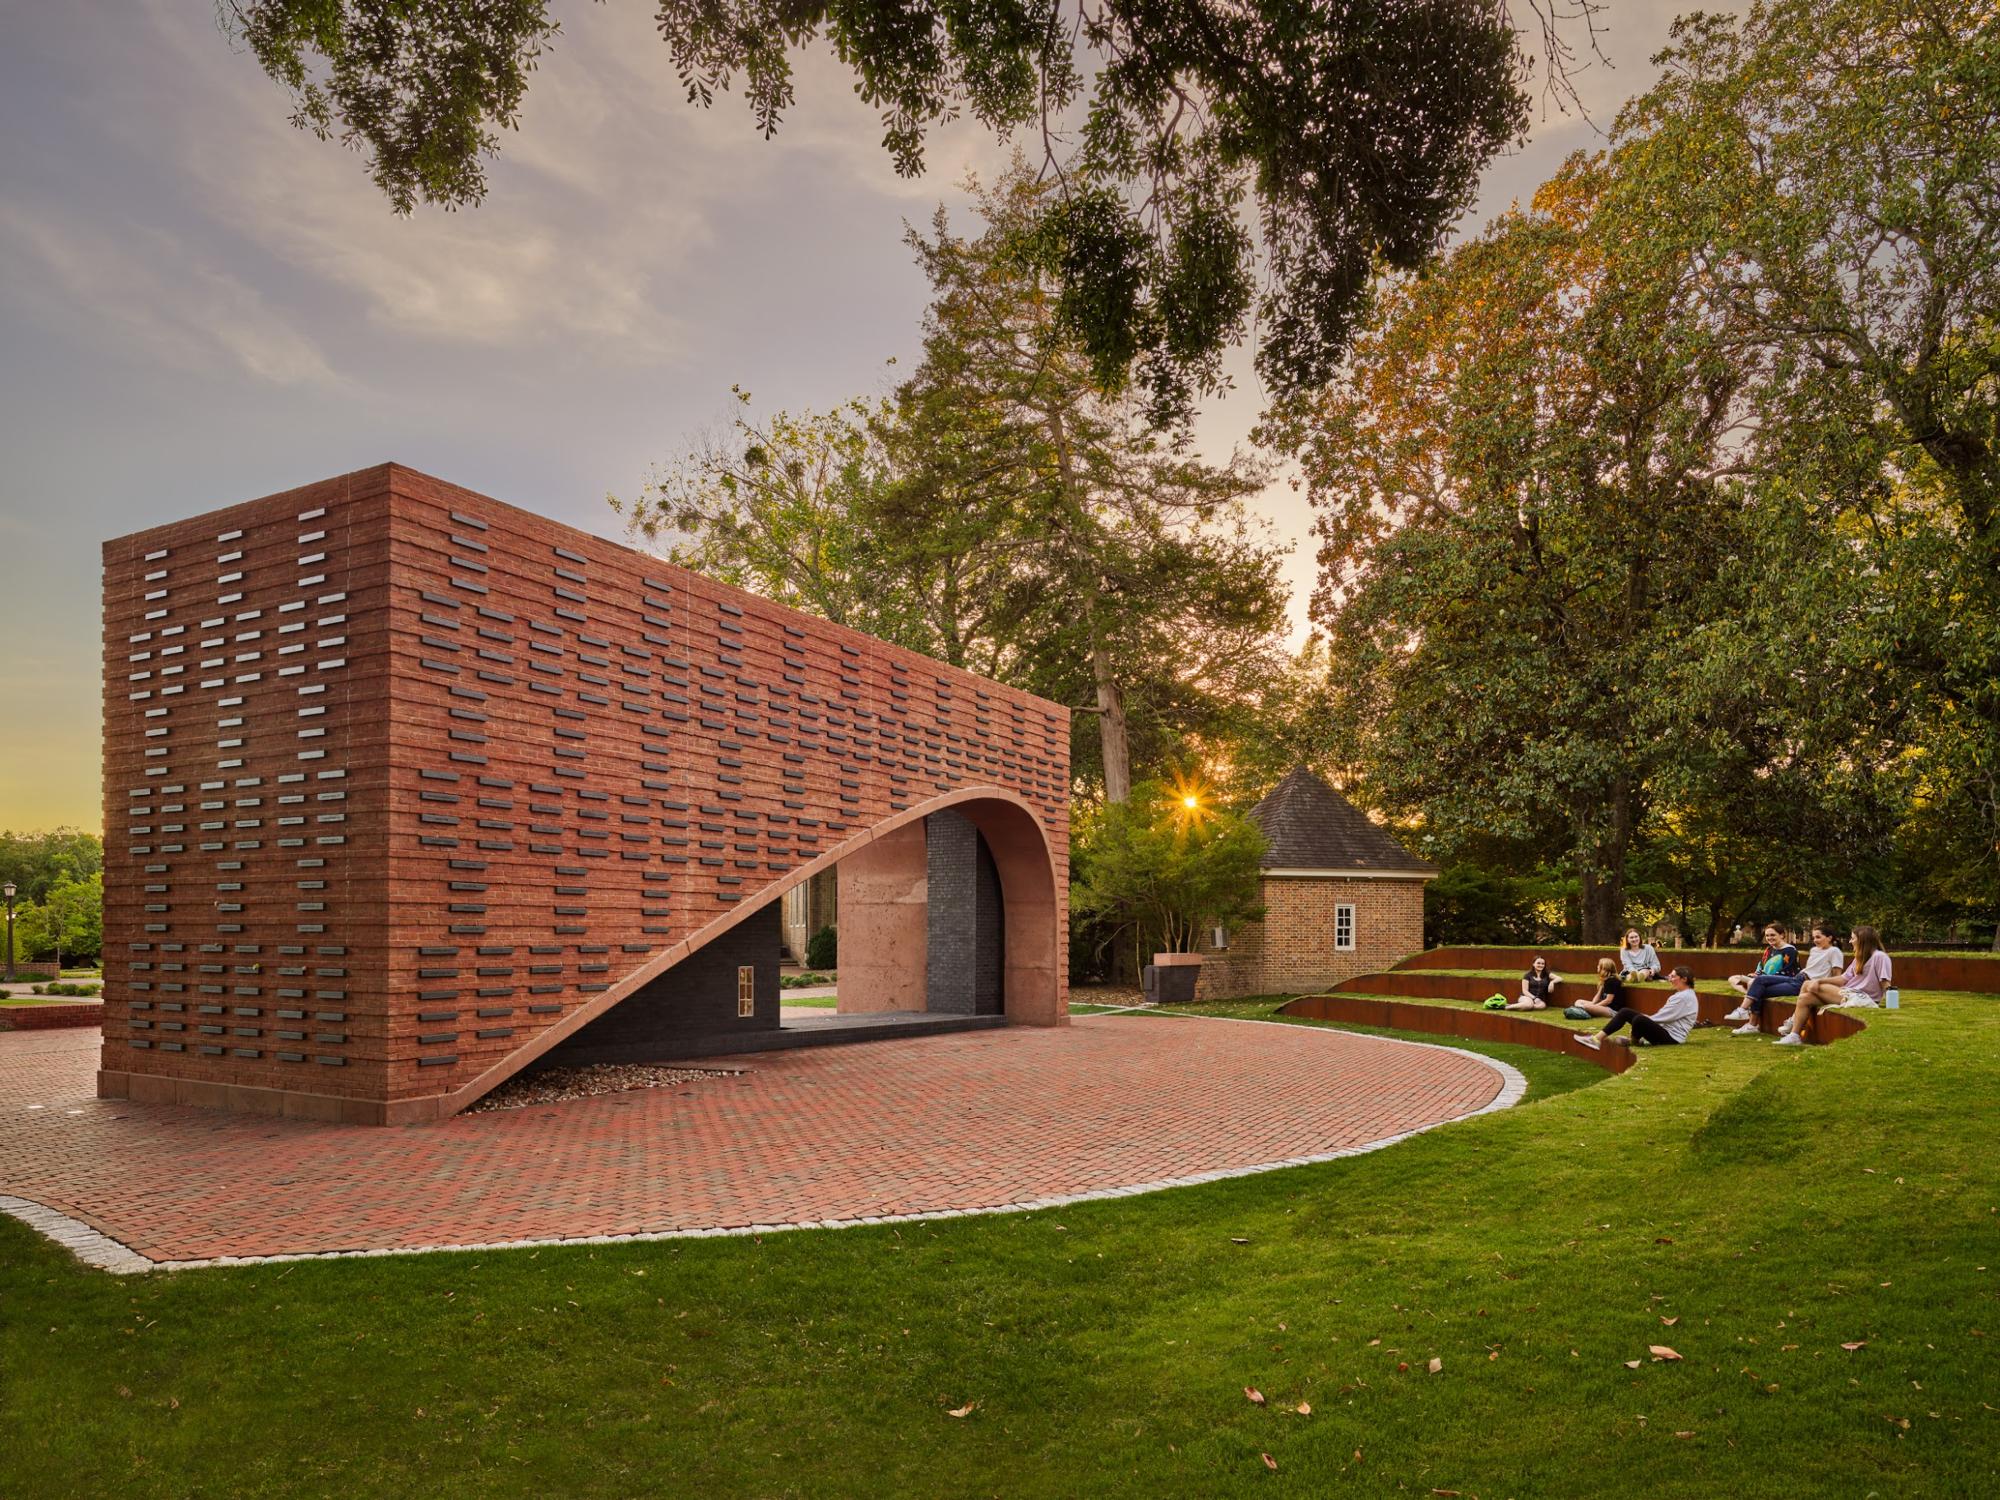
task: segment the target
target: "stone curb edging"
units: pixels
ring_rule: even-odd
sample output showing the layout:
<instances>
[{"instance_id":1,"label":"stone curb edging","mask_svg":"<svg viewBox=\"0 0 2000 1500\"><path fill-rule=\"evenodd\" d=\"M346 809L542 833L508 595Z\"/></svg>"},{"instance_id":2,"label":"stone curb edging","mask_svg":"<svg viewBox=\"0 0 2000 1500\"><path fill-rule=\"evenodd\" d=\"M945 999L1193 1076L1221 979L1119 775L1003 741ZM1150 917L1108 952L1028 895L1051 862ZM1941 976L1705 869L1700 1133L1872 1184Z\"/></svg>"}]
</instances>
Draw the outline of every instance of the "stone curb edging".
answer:
<instances>
[{"instance_id":1,"label":"stone curb edging","mask_svg":"<svg viewBox=\"0 0 2000 1500\"><path fill-rule=\"evenodd\" d=\"M1393 1038L1368 1038L1385 1044L1440 1051L1475 1060L1499 1074L1502 1084L1492 1099L1475 1109L1356 1146L1138 1184L975 1207L812 1221L453 1244L438 1244L154 1261L67 1214L26 1199L0 1194L0 1209L69 1249L88 1266L119 1274L411 1255L760 1236L801 1229L840 1229L1025 1213L1129 1197L1335 1161L1371 1153L1441 1127L1514 1106L1526 1094L1527 1080L1516 1068L1480 1054L1444 1045ZM1338 1031L1249 1018L1177 1015L1174 1020L1276 1026L1320 1036L1342 1036Z\"/></svg>"},{"instance_id":2,"label":"stone curb edging","mask_svg":"<svg viewBox=\"0 0 2000 1500\"><path fill-rule=\"evenodd\" d=\"M26 1199L0 1194L0 1212L19 1220L55 1242L69 1249L84 1264L116 1274L132 1274L155 1269L157 1264L113 1238L68 1215Z\"/></svg>"}]
</instances>

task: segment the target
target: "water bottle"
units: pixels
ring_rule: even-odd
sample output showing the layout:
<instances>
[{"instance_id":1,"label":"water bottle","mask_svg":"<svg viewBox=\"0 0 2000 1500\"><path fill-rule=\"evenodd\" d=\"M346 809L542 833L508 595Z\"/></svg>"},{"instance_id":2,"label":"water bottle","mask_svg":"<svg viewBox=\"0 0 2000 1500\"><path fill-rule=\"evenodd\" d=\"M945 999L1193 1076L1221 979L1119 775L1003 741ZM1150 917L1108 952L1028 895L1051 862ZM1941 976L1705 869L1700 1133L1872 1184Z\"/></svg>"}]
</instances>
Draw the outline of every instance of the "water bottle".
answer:
<instances>
[{"instance_id":1,"label":"water bottle","mask_svg":"<svg viewBox=\"0 0 2000 1500\"><path fill-rule=\"evenodd\" d=\"M1891 987L1885 990L1885 1009L1900 1009L1900 993L1897 988Z\"/></svg>"}]
</instances>

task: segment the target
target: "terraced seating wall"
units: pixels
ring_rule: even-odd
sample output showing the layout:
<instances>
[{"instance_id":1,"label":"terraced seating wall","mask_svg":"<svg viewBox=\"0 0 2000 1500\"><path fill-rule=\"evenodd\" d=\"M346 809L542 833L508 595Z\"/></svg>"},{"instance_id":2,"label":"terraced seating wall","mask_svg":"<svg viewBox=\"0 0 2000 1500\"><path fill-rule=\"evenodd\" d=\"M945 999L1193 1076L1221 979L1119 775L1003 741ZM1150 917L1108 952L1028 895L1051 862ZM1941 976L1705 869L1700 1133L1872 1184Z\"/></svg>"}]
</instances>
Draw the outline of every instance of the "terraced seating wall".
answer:
<instances>
[{"instance_id":1,"label":"terraced seating wall","mask_svg":"<svg viewBox=\"0 0 2000 1500\"><path fill-rule=\"evenodd\" d=\"M1599 958L1616 957L1616 948L1552 947L1539 948L1458 946L1431 949L1405 957L1393 967L1398 971L1503 969L1522 973L1537 955L1544 956L1557 971L1591 974ZM1920 955L1899 956L1891 952L1896 982L1901 987L2000 995L2000 957ZM1697 980L1722 980L1753 968L1757 952L1750 949L1659 949L1663 967L1686 964Z\"/></svg>"}]
</instances>

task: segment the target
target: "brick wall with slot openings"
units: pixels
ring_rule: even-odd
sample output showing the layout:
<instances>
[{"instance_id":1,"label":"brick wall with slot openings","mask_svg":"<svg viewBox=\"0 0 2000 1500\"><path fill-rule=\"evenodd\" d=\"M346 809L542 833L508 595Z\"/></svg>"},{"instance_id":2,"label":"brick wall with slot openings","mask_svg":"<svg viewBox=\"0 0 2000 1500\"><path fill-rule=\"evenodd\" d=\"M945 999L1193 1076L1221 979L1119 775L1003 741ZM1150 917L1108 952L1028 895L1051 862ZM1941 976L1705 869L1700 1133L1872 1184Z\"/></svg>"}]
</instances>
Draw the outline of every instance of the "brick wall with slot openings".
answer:
<instances>
[{"instance_id":1,"label":"brick wall with slot openings","mask_svg":"<svg viewBox=\"0 0 2000 1500\"><path fill-rule=\"evenodd\" d=\"M1066 889L1068 721L1064 709L405 468L389 464L116 540L104 545L106 924L104 1092L374 1121L388 1104L446 1094L479 1077L657 953L742 905L775 895L793 871L899 813L945 793L994 787L1026 802L1054 847L1057 900Z\"/></svg>"}]
</instances>

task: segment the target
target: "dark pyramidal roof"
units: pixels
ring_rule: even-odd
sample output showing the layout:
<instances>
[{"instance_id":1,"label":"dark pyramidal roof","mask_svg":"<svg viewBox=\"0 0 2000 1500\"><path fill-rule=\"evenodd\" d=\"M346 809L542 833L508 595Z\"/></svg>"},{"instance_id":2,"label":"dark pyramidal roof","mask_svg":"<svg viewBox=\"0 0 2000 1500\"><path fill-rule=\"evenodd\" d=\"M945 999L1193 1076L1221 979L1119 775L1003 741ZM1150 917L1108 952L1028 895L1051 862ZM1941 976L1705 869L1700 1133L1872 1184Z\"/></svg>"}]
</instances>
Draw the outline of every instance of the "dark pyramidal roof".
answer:
<instances>
[{"instance_id":1,"label":"dark pyramidal roof","mask_svg":"<svg viewBox=\"0 0 2000 1500\"><path fill-rule=\"evenodd\" d=\"M1248 814L1265 832L1268 846L1261 865L1267 869L1353 870L1435 876L1437 868L1416 858L1320 778L1301 765L1287 774Z\"/></svg>"}]
</instances>

